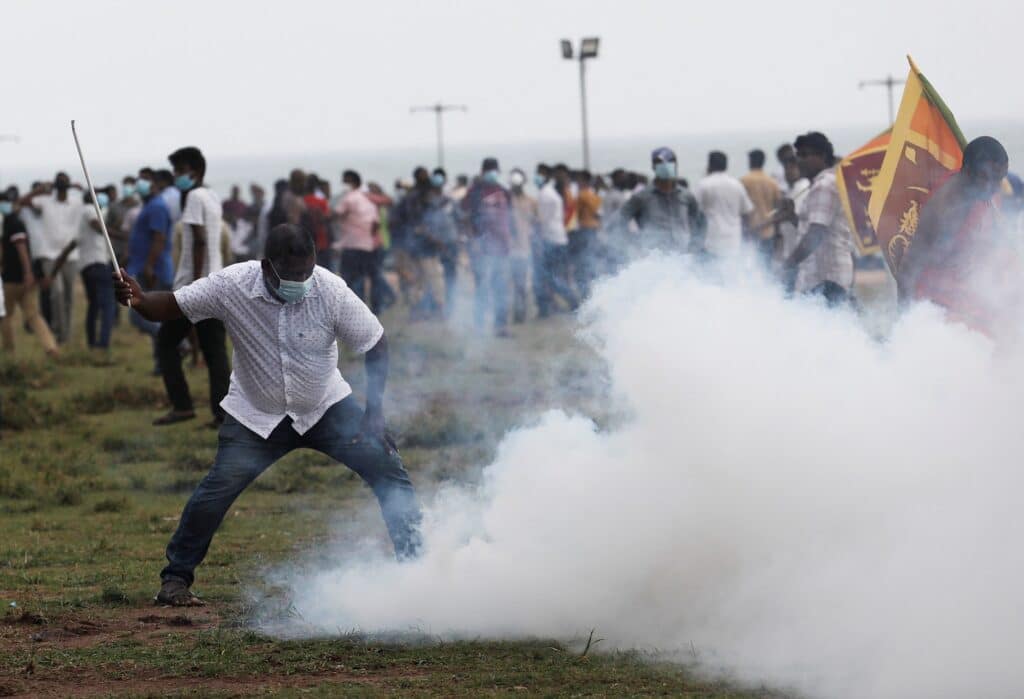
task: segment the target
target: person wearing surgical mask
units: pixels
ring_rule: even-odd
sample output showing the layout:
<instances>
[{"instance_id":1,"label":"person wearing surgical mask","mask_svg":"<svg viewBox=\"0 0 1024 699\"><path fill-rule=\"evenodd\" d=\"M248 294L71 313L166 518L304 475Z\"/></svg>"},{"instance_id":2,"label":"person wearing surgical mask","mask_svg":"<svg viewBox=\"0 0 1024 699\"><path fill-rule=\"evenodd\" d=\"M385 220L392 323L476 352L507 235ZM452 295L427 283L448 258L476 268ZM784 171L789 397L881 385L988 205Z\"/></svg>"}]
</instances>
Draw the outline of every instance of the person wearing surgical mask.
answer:
<instances>
[{"instance_id":1,"label":"person wearing surgical mask","mask_svg":"<svg viewBox=\"0 0 1024 699\"><path fill-rule=\"evenodd\" d=\"M440 256L444 279L445 299L444 304L445 312L450 314L454 302L457 279L457 274L459 251L459 236L460 212L458 207L465 190L460 191L458 180L455 187L449 189L447 174L443 168L437 166L432 173L431 177L438 191L445 195L451 215L453 227L449 236L441 247Z\"/></svg>"},{"instance_id":2,"label":"person wearing surgical mask","mask_svg":"<svg viewBox=\"0 0 1024 699\"><path fill-rule=\"evenodd\" d=\"M463 211L467 214L471 239L470 254L475 283L474 320L478 330L486 328L489 311L492 316L494 334L499 337L508 337L508 295L510 283L509 255L512 239L511 200L509 193L501 183L500 167L497 158L487 157L482 162L480 179L471 188L460 204Z\"/></svg>"},{"instance_id":3,"label":"person wearing surgical mask","mask_svg":"<svg viewBox=\"0 0 1024 699\"><path fill-rule=\"evenodd\" d=\"M666 146L653 150L651 159L654 181L633 195L619 210L607 225L625 236L631 222L636 222L638 229L639 245L635 246L642 250L658 250L666 252L703 253L705 226L704 217L694 196L679 180L676 154Z\"/></svg>"},{"instance_id":4,"label":"person wearing surgical mask","mask_svg":"<svg viewBox=\"0 0 1024 699\"><path fill-rule=\"evenodd\" d=\"M509 256L509 262L512 285L512 317L514 323L522 323L526 320L528 295L527 284L535 235L538 225L538 201L525 190L526 176L522 169L516 168L511 171L509 178L512 207L512 235Z\"/></svg>"},{"instance_id":5,"label":"person wearing surgical mask","mask_svg":"<svg viewBox=\"0 0 1024 699\"><path fill-rule=\"evenodd\" d=\"M119 301L149 320L167 323L183 318L194 324L217 318L225 324L233 345L235 362L229 391L222 404L227 415L220 431L215 462L186 505L166 551L167 565L163 568L157 602L178 607L203 604L190 589L215 533L232 503L258 475L295 448L313 448L345 464L361 477L377 497L397 559L416 558L420 548L420 509L411 480L386 426L382 406L388 370L388 344L380 321L339 276L315 264L315 245L311 233L299 225L280 224L269 232L261 260L242 262L202 277L172 292L146 291L124 270L124 280L115 283ZM362 408L338 369L339 341L351 352L365 354L366 402Z\"/></svg>"}]
</instances>

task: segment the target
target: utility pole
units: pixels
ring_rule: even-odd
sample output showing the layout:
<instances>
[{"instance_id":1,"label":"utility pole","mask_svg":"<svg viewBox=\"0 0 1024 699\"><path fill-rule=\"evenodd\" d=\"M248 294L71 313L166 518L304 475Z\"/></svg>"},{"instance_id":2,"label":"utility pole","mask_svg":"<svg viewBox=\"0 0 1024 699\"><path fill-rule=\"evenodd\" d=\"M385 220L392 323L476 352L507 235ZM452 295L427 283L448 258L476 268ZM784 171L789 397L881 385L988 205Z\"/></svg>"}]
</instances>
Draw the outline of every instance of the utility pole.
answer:
<instances>
[{"instance_id":1,"label":"utility pole","mask_svg":"<svg viewBox=\"0 0 1024 699\"><path fill-rule=\"evenodd\" d=\"M436 117L437 160L439 167L444 168L443 124L443 113L447 111L456 111L467 112L469 108L464 105L447 105L439 102L433 105L415 106L410 108L410 113L423 112L434 112Z\"/></svg>"},{"instance_id":2,"label":"utility pole","mask_svg":"<svg viewBox=\"0 0 1024 699\"><path fill-rule=\"evenodd\" d=\"M867 86L886 86L888 93L889 123L890 127L894 122L894 88L895 86L904 84L905 80L897 80L890 74L885 79L867 80L859 82L859 90Z\"/></svg>"},{"instance_id":3,"label":"utility pole","mask_svg":"<svg viewBox=\"0 0 1024 699\"><path fill-rule=\"evenodd\" d=\"M590 156L585 71L586 60L598 57L599 38L595 37L582 39L578 56L574 56L574 48L572 42L566 39L561 40L562 57L567 60L577 59L579 63L581 106L584 169L590 170Z\"/></svg>"}]
</instances>

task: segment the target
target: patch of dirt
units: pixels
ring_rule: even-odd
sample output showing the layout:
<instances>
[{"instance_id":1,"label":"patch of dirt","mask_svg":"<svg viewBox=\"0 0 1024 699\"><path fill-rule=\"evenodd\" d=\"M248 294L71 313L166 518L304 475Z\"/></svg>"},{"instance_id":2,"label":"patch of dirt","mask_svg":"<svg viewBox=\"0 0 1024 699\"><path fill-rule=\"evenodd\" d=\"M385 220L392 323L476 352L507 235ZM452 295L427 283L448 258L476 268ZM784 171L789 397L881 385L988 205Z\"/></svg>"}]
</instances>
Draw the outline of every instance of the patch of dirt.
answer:
<instances>
[{"instance_id":1,"label":"patch of dirt","mask_svg":"<svg viewBox=\"0 0 1024 699\"><path fill-rule=\"evenodd\" d=\"M140 609L106 610L87 619L74 616L58 619L51 619L26 611L17 616L0 617L0 654L29 644L76 648L85 647L115 640L131 639L144 642L165 636L173 629L187 628L197 630L214 628L220 624L220 616L208 607L195 607L184 609L165 607L155 607L140 615Z\"/></svg>"},{"instance_id":2,"label":"patch of dirt","mask_svg":"<svg viewBox=\"0 0 1024 699\"><path fill-rule=\"evenodd\" d=\"M47 697L156 696L189 690L228 691L242 696L270 689L311 687L329 682L353 682L371 685L394 679L414 679L428 674L425 670L405 669L390 669L372 672L348 670L341 668L308 675L285 674L265 674L258 676L203 678L191 677L166 677L148 669L129 679L111 679L89 668L76 668L74 672L43 675L31 661L16 677L5 677L0 683L0 697ZM155 607L144 610L135 608L105 610L87 619L72 615L53 620L30 612L0 618L0 654L28 647L78 648L119 640L131 639L141 643L156 643L163 636L186 629L191 632L220 626L220 617L212 607L177 608Z\"/></svg>"}]
</instances>

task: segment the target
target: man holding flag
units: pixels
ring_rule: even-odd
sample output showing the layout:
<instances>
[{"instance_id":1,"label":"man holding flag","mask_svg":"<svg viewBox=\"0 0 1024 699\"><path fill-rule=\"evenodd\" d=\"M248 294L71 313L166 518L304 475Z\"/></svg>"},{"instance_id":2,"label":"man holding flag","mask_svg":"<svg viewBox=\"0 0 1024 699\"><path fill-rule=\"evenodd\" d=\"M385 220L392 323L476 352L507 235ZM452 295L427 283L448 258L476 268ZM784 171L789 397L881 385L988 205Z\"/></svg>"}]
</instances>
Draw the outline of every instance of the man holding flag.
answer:
<instances>
[{"instance_id":1,"label":"man holding flag","mask_svg":"<svg viewBox=\"0 0 1024 699\"><path fill-rule=\"evenodd\" d=\"M1001 234L997 208L992 201L1008 171L1008 156L1000 143L991 137L981 137L968 144L949 109L909 56L910 68L902 100L878 176L873 182L868 214L897 283L901 302L920 300L932 302L946 309L947 317L994 336L999 317L1015 304L1021 268L1005 234Z\"/></svg>"},{"instance_id":2,"label":"man holding flag","mask_svg":"<svg viewBox=\"0 0 1024 699\"><path fill-rule=\"evenodd\" d=\"M911 245L904 254L897 275L900 301L923 300L930 301L945 308L949 317L991 335L1001 306L1011 300L1016 282L1014 256L1009 248L1009 241L1002 230L999 211L993 200L1008 172L1008 156L1003 146L994 138L984 136L971 141L964 150L962 167L925 204Z\"/></svg>"}]
</instances>

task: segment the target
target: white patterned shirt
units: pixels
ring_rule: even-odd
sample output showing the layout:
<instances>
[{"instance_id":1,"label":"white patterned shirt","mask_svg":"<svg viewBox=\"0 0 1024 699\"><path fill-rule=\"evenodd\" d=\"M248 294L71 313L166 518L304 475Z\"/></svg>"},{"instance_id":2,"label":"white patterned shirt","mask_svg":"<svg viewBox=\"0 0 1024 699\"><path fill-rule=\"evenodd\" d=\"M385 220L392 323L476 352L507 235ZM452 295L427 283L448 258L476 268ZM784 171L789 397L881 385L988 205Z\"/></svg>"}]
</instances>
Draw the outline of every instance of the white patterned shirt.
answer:
<instances>
[{"instance_id":1,"label":"white patterned shirt","mask_svg":"<svg viewBox=\"0 0 1024 699\"><path fill-rule=\"evenodd\" d=\"M315 425L330 407L352 393L351 388L338 371L338 339L354 352L365 353L377 344L384 332L378 319L340 277L319 266L314 268L312 289L301 302L286 305L272 295L266 286L259 260L233 265L194 282L174 292L177 303L188 320L195 323L212 317L223 321L233 344L233 368L229 391L220 405L244 426L266 439L286 416L292 417L292 428L301 435Z\"/></svg>"},{"instance_id":2,"label":"white patterned shirt","mask_svg":"<svg viewBox=\"0 0 1024 699\"><path fill-rule=\"evenodd\" d=\"M813 179L809 190L797 204L798 226L798 239L802 240L807 233L811 224L819 224L827 228L828 232L815 250L799 265L795 289L799 292L810 291L824 282L831 281L848 291L852 286L854 273L852 251L852 237L844 210L840 202L834 167L821 172Z\"/></svg>"}]
</instances>

